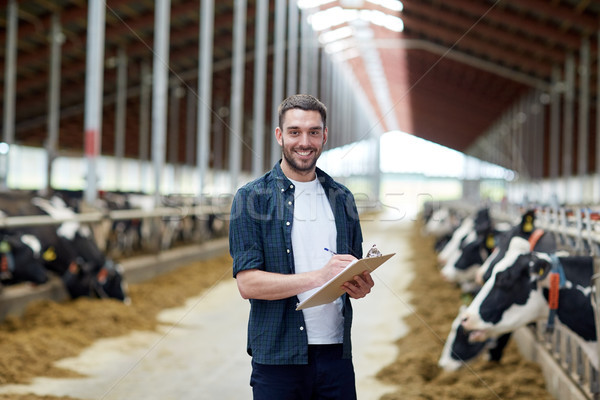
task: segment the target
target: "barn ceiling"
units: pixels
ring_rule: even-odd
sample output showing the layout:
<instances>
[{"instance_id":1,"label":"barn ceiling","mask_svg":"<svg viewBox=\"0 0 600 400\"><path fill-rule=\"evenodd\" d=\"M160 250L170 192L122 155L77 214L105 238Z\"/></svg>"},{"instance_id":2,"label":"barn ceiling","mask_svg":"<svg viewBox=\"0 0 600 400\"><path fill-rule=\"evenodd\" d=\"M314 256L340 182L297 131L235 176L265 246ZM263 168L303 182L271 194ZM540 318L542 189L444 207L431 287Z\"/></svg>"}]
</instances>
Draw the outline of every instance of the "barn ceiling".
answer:
<instances>
[{"instance_id":1,"label":"barn ceiling","mask_svg":"<svg viewBox=\"0 0 600 400\"><path fill-rule=\"evenodd\" d=\"M365 96L369 99L378 118L387 129L399 129L464 152L514 103L532 88L549 91L554 66L563 70L568 53L578 58L584 40L590 40L592 58L590 86L593 110L597 93L597 63L600 2L589 0L402 0L402 9L397 11L386 6L386 1L355 1L322 1L307 12L313 13L335 7L359 10L369 9L401 18L404 28L401 33L372 23L367 46L364 37L352 36L344 50L331 53L351 66ZM61 106L60 147L63 151L82 151L86 50L87 2L83 0L19 0L19 15L16 90L16 120L15 139L17 143L42 146L45 140L49 62L49 35L53 13L59 13L62 26ZM151 66L154 28L154 0L107 0L106 4L105 101L102 143L103 154L113 152L114 101L116 84L115 59L120 48L128 55L128 105L126 154L136 156L139 146L137 134L139 118L135 97L139 92L143 65ZM171 78L177 80L183 89L195 91L198 59L199 1L171 0L170 64ZM215 2L213 105L216 113L229 103L232 46L233 0ZM0 1L0 71L4 71L7 31L7 1ZM254 43L255 0L248 0L246 53L252 55ZM270 0L269 45L274 43L273 33L275 0ZM246 92L252 91L252 63L247 61ZM348 25L357 33L357 24L346 22L325 29L331 31ZM214 154L213 164L226 156L224 137L223 148ZM4 93L4 73L0 78L0 90ZM185 153L185 140L180 140L181 154ZM379 56L378 62L373 62L373 53ZM269 56L269 76L273 67ZM244 109L253 110L250 103Z\"/></svg>"}]
</instances>

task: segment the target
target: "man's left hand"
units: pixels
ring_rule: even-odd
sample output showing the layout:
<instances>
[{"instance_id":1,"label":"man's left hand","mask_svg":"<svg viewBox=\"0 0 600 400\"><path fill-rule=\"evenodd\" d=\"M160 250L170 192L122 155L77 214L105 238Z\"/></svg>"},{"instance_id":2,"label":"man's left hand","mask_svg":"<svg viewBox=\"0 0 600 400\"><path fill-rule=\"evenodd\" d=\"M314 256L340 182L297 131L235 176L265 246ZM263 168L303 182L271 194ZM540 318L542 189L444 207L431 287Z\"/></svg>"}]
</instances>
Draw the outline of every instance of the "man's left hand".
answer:
<instances>
[{"instance_id":1,"label":"man's left hand","mask_svg":"<svg viewBox=\"0 0 600 400\"><path fill-rule=\"evenodd\" d=\"M365 271L360 275L354 276L353 280L344 283L343 287L346 292L352 298L357 299L365 297L366 295L370 293L371 289L374 285L374 282L369 271Z\"/></svg>"}]
</instances>

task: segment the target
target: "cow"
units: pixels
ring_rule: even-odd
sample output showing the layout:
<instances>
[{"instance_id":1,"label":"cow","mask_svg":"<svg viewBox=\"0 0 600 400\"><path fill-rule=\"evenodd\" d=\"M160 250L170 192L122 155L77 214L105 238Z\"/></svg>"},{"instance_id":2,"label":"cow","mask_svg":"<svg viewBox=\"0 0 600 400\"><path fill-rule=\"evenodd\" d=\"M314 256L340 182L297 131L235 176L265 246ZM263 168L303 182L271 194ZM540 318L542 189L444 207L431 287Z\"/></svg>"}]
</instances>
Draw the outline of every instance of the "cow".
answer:
<instances>
[{"instance_id":1,"label":"cow","mask_svg":"<svg viewBox=\"0 0 600 400\"><path fill-rule=\"evenodd\" d=\"M72 298L83 296L106 298L114 298L128 302L125 285L122 279L122 269L111 260L107 259L95 242L90 228L75 221L62 222L54 231L54 235L46 229L46 235L41 240L45 248L43 256L47 266L61 276L69 293ZM54 196L49 199L36 197L31 200L31 204L41 212L57 219L74 218L76 214L60 197ZM37 226L29 229L37 230Z\"/></svg>"},{"instance_id":2,"label":"cow","mask_svg":"<svg viewBox=\"0 0 600 400\"><path fill-rule=\"evenodd\" d=\"M487 208L481 208L474 217L469 216L463 219L460 225L452 234L450 239L439 253L438 256L438 262L442 265L446 264L452 256L460 251L461 244L465 241L473 241L478 234L491 230L492 222Z\"/></svg>"},{"instance_id":3,"label":"cow","mask_svg":"<svg viewBox=\"0 0 600 400\"><path fill-rule=\"evenodd\" d=\"M460 286L462 291L466 293L472 293L477 291L479 286L476 282L476 277L477 271L483 262L488 258L495 248L497 234L493 232L489 232L475 236L475 238L469 241L469 235L465 238L458 251L455 252L441 270L441 274L445 280L456 283Z\"/></svg>"},{"instance_id":4,"label":"cow","mask_svg":"<svg viewBox=\"0 0 600 400\"><path fill-rule=\"evenodd\" d=\"M433 236L436 240L434 248L437 252L441 251L451 238L454 232L460 225L463 219L455 210L445 207L434 210L434 208L428 205L424 206L423 217L425 224L423 231L425 235Z\"/></svg>"},{"instance_id":5,"label":"cow","mask_svg":"<svg viewBox=\"0 0 600 400\"><path fill-rule=\"evenodd\" d=\"M466 331L461 324L462 320L462 313L467 306L462 306L459 313L452 323L450 331L443 348L442 353L437 365L446 371L455 371L461 368L468 362L476 358L485 350L487 350L488 356L488 360L494 362L499 362L503 354L503 351L509 340L511 335L507 334L501 335L497 338L490 338L484 341L472 342L469 339L469 332Z\"/></svg>"},{"instance_id":6,"label":"cow","mask_svg":"<svg viewBox=\"0 0 600 400\"><path fill-rule=\"evenodd\" d=\"M457 322L462 320L462 308L451 328L438 364L442 369L453 370L478 356L484 349L488 349L490 361L500 361L504 348L510 338L511 332L487 339L485 344L477 342L470 342L469 337L463 326ZM512 238L519 238L516 240L524 245L520 248L522 252L533 251L552 253L556 252L556 242L553 234L539 229L533 230L534 211L530 210L523 214L520 224L502 234L497 247L480 268L485 271L489 271L506 256ZM481 273L482 276L490 277L488 273ZM527 237L527 245L522 241ZM512 251L518 251L514 247Z\"/></svg>"},{"instance_id":7,"label":"cow","mask_svg":"<svg viewBox=\"0 0 600 400\"><path fill-rule=\"evenodd\" d=\"M49 278L41 254L41 245L39 241L35 236L26 234L5 232L0 234L0 282L4 285L11 285L24 282L29 282L35 284L42 284L47 282Z\"/></svg>"},{"instance_id":8,"label":"cow","mask_svg":"<svg viewBox=\"0 0 600 400\"><path fill-rule=\"evenodd\" d=\"M471 341L482 341L492 336L514 331L518 328L552 315L549 306L549 290L556 291L557 304L556 315L561 322L586 341L597 341L591 295L592 290L593 258L588 256L573 256L559 257L539 252L528 252L529 244L525 239L514 237L505 257L495 265L490 277L462 315L462 327L468 332ZM549 285L551 281L556 281L557 273L560 279L559 287Z\"/></svg>"}]
</instances>

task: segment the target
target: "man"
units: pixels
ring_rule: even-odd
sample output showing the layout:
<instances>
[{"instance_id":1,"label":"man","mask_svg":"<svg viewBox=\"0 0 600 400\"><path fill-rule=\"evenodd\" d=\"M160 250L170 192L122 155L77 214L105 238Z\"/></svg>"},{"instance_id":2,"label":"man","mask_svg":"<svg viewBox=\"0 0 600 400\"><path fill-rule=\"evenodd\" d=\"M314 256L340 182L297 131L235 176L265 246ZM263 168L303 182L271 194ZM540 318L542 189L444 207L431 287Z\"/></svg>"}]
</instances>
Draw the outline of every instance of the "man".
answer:
<instances>
[{"instance_id":1,"label":"man","mask_svg":"<svg viewBox=\"0 0 600 400\"><path fill-rule=\"evenodd\" d=\"M270 172L241 188L234 199L230 224L230 252L234 260L233 271L241 296L251 302L247 350L252 357L252 374L250 382L255 400L314 399L356 399L354 372L351 356L350 332L352 320L351 298L361 298L369 293L374 284L371 275L366 272L343 285L346 293L332 303L296 312L296 306L355 259L362 257L362 235L357 211L353 196L347 189L315 166L327 140L326 108L318 99L308 95L294 95L284 100L279 107L279 126L275 131L276 139L282 148L283 158Z\"/></svg>"}]
</instances>

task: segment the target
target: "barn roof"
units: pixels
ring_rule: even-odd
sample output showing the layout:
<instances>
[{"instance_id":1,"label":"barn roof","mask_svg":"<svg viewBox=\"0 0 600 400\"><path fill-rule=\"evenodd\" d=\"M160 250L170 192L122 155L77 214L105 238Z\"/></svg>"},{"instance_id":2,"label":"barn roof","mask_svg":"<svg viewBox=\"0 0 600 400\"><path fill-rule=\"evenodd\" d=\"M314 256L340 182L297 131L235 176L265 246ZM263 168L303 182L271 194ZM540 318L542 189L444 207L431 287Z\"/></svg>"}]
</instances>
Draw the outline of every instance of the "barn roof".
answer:
<instances>
[{"instance_id":1,"label":"barn roof","mask_svg":"<svg viewBox=\"0 0 600 400\"><path fill-rule=\"evenodd\" d=\"M553 69L563 70L569 53L578 59L584 40L590 40L592 56L590 88L593 110L597 94L598 70L597 62L600 3L588 0L402 0L402 10L389 8L390 1L323 1L307 13L339 7L347 9L375 11L400 18L403 24L402 33L371 22L369 38L360 35L360 26L350 21L326 28L330 31L348 25L353 31L340 54L350 66L379 119L387 129L398 129L461 151L470 151L478 139L525 94L536 88L540 95L547 94L553 81ZM15 142L42 147L45 139L48 102L47 95L49 76L49 34L54 13L58 13L62 24L61 111L60 148L64 151L82 151L86 55L87 0L19 0L19 13L16 91L16 117ZM114 106L117 79L114 65L119 49L124 49L128 57L128 93L131 102L140 89L143 65L151 65L154 28L154 0L107 0L106 5L106 33L104 87L105 101L102 146L104 154L113 152ZM184 89L196 90L199 26L199 1L171 0L169 69L173 78L181 80ZM226 106L230 88L234 1L215 1L213 80L214 103ZM138 148L137 126L139 119L137 107L128 107L126 154L135 156ZM246 38L246 51L250 60L254 47L256 0L248 0ZM7 13L6 0L0 3L0 70L4 72L7 32ZM273 44L273 32L275 1L270 0L269 45ZM251 91L252 67L247 63L247 90ZM245 96L246 109L251 110L251 96ZM5 82L4 73L0 77L0 90L4 92ZM270 56L268 74L273 70Z\"/></svg>"}]
</instances>

